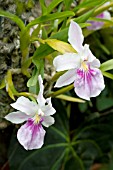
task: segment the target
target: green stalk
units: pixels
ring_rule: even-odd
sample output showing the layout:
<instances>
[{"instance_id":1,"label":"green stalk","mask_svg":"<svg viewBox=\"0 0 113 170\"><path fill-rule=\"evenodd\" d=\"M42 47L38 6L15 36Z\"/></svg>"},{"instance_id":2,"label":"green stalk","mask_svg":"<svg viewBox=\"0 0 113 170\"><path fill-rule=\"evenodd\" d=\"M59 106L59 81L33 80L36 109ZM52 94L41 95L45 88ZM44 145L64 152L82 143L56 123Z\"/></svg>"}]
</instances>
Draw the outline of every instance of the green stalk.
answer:
<instances>
[{"instance_id":1,"label":"green stalk","mask_svg":"<svg viewBox=\"0 0 113 170\"><path fill-rule=\"evenodd\" d=\"M72 85L74 84L70 85L59 90L55 92L52 92L46 96L51 97L49 96L53 97L57 96L70 90L73 89L74 85Z\"/></svg>"}]
</instances>

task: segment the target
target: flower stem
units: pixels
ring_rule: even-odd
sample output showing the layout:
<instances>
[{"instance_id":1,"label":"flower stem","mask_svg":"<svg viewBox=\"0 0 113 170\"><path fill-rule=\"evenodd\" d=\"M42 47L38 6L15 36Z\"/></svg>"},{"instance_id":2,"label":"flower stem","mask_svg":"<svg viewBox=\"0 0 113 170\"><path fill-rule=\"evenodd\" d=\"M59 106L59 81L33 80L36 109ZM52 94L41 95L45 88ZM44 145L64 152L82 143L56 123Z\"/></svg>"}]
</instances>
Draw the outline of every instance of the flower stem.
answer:
<instances>
[{"instance_id":1,"label":"flower stem","mask_svg":"<svg viewBox=\"0 0 113 170\"><path fill-rule=\"evenodd\" d=\"M59 90L55 92L52 92L46 96L50 97L54 97L66 92L72 89L73 89L74 85L72 85L74 84L70 85Z\"/></svg>"}]
</instances>

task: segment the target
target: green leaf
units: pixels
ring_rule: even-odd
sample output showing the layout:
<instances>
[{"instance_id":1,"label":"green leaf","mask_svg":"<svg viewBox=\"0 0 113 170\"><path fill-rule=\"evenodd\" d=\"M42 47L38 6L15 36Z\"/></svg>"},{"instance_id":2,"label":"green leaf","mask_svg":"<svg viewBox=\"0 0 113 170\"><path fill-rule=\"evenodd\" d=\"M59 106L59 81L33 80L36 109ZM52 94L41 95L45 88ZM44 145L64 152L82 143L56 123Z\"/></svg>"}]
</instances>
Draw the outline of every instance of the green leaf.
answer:
<instances>
[{"instance_id":1,"label":"green leaf","mask_svg":"<svg viewBox=\"0 0 113 170\"><path fill-rule=\"evenodd\" d=\"M26 63L27 58L28 60L29 52L30 38L30 36L29 31L27 31L26 29L20 33L20 46L22 54L22 65L25 61Z\"/></svg>"},{"instance_id":2,"label":"green leaf","mask_svg":"<svg viewBox=\"0 0 113 170\"><path fill-rule=\"evenodd\" d=\"M36 66L38 71L38 75L41 74L43 78L44 72L44 63L43 59L40 59L36 58L38 59L34 61L33 59L33 62Z\"/></svg>"},{"instance_id":3,"label":"green leaf","mask_svg":"<svg viewBox=\"0 0 113 170\"><path fill-rule=\"evenodd\" d=\"M8 12L1 10L0 11L0 16L6 17L10 19L16 23L22 31L23 30L25 29L25 26L22 20L17 16Z\"/></svg>"},{"instance_id":4,"label":"green leaf","mask_svg":"<svg viewBox=\"0 0 113 170\"><path fill-rule=\"evenodd\" d=\"M49 45L45 44L41 44L40 47L37 48L33 56L33 63L35 64L37 60L38 59L43 58L54 52L54 48L53 50ZM59 32L52 36L50 37L53 38L58 39L64 41L66 41L68 36L68 29L67 28Z\"/></svg>"},{"instance_id":5,"label":"green leaf","mask_svg":"<svg viewBox=\"0 0 113 170\"><path fill-rule=\"evenodd\" d=\"M64 2L67 10L68 9L69 9L71 5L71 3L74 1L72 0L64 0Z\"/></svg>"},{"instance_id":6,"label":"green leaf","mask_svg":"<svg viewBox=\"0 0 113 170\"><path fill-rule=\"evenodd\" d=\"M51 21L57 19L63 18L71 16L74 16L75 15L74 12L70 11L66 11L62 12L58 12L51 14L47 14L49 15L42 16L38 18L37 18L29 23L26 27L28 29L33 26L37 24L46 22Z\"/></svg>"},{"instance_id":7,"label":"green leaf","mask_svg":"<svg viewBox=\"0 0 113 170\"><path fill-rule=\"evenodd\" d=\"M38 60L47 56L53 52L54 52L54 50L46 44L42 44L44 45L40 45L39 49L38 47L33 56L33 62L36 66L37 64L37 60Z\"/></svg>"},{"instance_id":8,"label":"green leaf","mask_svg":"<svg viewBox=\"0 0 113 170\"><path fill-rule=\"evenodd\" d=\"M45 4L45 0L39 0L42 12L42 15L45 15L47 12L47 8Z\"/></svg>"},{"instance_id":9,"label":"green leaf","mask_svg":"<svg viewBox=\"0 0 113 170\"><path fill-rule=\"evenodd\" d=\"M97 104L96 102L97 108L100 112L101 111L102 111L111 107L113 107L113 98L107 97L101 97L97 98Z\"/></svg>"},{"instance_id":10,"label":"green leaf","mask_svg":"<svg viewBox=\"0 0 113 170\"><path fill-rule=\"evenodd\" d=\"M104 76L113 80L113 74L107 72L103 72L102 70L102 73Z\"/></svg>"},{"instance_id":11,"label":"green leaf","mask_svg":"<svg viewBox=\"0 0 113 170\"><path fill-rule=\"evenodd\" d=\"M63 1L64 0L52 0L48 7L47 8L47 12L49 15L50 11L51 13L52 11L57 5Z\"/></svg>"},{"instance_id":12,"label":"green leaf","mask_svg":"<svg viewBox=\"0 0 113 170\"><path fill-rule=\"evenodd\" d=\"M51 47L55 50L56 50L61 53L63 54L66 53L75 53L73 52L77 53L76 52L72 47L71 45L65 42L55 39L45 39L47 40L43 40L41 41L45 42Z\"/></svg>"},{"instance_id":13,"label":"green leaf","mask_svg":"<svg viewBox=\"0 0 113 170\"><path fill-rule=\"evenodd\" d=\"M85 169L82 159L81 159L73 148L74 147L71 147L71 151L73 155L73 158L71 155L71 158L66 162L65 169L63 170L71 169L69 170L73 169L74 170L76 166L76 169L82 170L86 170Z\"/></svg>"},{"instance_id":14,"label":"green leaf","mask_svg":"<svg viewBox=\"0 0 113 170\"><path fill-rule=\"evenodd\" d=\"M10 70L8 70L5 78L6 85L6 89L10 97L14 100L15 100L15 99L14 95L18 93L15 88L12 80L12 74Z\"/></svg>"},{"instance_id":15,"label":"green leaf","mask_svg":"<svg viewBox=\"0 0 113 170\"><path fill-rule=\"evenodd\" d=\"M108 10L109 8L113 6L113 2L110 3L102 6L100 4L100 7L96 9L93 16L96 16L104 11ZM110 1L106 0L104 3L108 1L108 2Z\"/></svg>"},{"instance_id":16,"label":"green leaf","mask_svg":"<svg viewBox=\"0 0 113 170\"><path fill-rule=\"evenodd\" d=\"M63 94L56 96L56 98L68 101L73 102L85 103L85 101L81 99L73 97L66 95L61 95Z\"/></svg>"},{"instance_id":17,"label":"green leaf","mask_svg":"<svg viewBox=\"0 0 113 170\"><path fill-rule=\"evenodd\" d=\"M82 23L88 20L90 16L91 17L92 16L95 10L96 9L93 9L80 16L74 19L75 22Z\"/></svg>"},{"instance_id":18,"label":"green leaf","mask_svg":"<svg viewBox=\"0 0 113 170\"><path fill-rule=\"evenodd\" d=\"M102 152L100 147L98 145L94 140L84 139L86 140L81 139L83 140L78 140L72 144L73 146L73 150L77 151L76 152L76 155L78 155L78 162L81 166L81 169L88 170L91 166L93 163L96 157L97 159L100 156L102 156Z\"/></svg>"},{"instance_id":19,"label":"green leaf","mask_svg":"<svg viewBox=\"0 0 113 170\"><path fill-rule=\"evenodd\" d=\"M22 68L21 69L23 74L27 76L28 77L30 77L31 76L28 69L32 62L32 58L28 58L22 65Z\"/></svg>"},{"instance_id":20,"label":"green leaf","mask_svg":"<svg viewBox=\"0 0 113 170\"><path fill-rule=\"evenodd\" d=\"M103 63L102 63L100 67L101 71L105 71L112 70L113 68L113 59L107 61Z\"/></svg>"},{"instance_id":21,"label":"green leaf","mask_svg":"<svg viewBox=\"0 0 113 170\"><path fill-rule=\"evenodd\" d=\"M74 85L72 84L66 87L62 88L61 89L54 92L52 92L49 94L47 95L50 96L54 97L66 92L74 88Z\"/></svg>"},{"instance_id":22,"label":"green leaf","mask_svg":"<svg viewBox=\"0 0 113 170\"><path fill-rule=\"evenodd\" d=\"M86 0L84 1L77 6L75 7L73 11L75 12L79 9L84 8L90 8L95 7L95 6L104 4L104 3L108 1L106 0L96 0L94 1L90 0Z\"/></svg>"},{"instance_id":23,"label":"green leaf","mask_svg":"<svg viewBox=\"0 0 113 170\"><path fill-rule=\"evenodd\" d=\"M31 40L31 43L33 38L37 38L40 32L41 27L40 29L41 25L39 24L36 29L34 29L31 35L30 42Z\"/></svg>"},{"instance_id":24,"label":"green leaf","mask_svg":"<svg viewBox=\"0 0 113 170\"><path fill-rule=\"evenodd\" d=\"M32 73L32 77L28 80L27 85L27 87L35 86L37 84L38 78L38 70L35 68Z\"/></svg>"}]
</instances>

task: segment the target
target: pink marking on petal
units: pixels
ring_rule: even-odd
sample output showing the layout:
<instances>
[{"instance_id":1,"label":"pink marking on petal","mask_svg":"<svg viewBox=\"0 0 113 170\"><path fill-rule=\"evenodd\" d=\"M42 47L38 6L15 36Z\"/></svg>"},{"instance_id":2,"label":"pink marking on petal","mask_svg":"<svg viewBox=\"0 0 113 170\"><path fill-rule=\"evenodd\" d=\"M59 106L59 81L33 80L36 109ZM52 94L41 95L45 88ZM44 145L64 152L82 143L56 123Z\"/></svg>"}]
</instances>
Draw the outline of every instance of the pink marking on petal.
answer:
<instances>
[{"instance_id":1,"label":"pink marking on petal","mask_svg":"<svg viewBox=\"0 0 113 170\"><path fill-rule=\"evenodd\" d=\"M29 119L26 124L26 128L30 128L28 129L32 131L32 135L30 143L31 142L34 140L35 136L37 133L37 131L40 131L41 125L42 127L41 123L37 123L36 125L32 119Z\"/></svg>"},{"instance_id":2,"label":"pink marking on petal","mask_svg":"<svg viewBox=\"0 0 113 170\"><path fill-rule=\"evenodd\" d=\"M21 127L18 131L17 136L18 140L23 147L27 150L37 149L42 147L44 139L45 133L45 131L42 126L41 123L42 119L39 123L35 123L33 119L30 119L22 126Z\"/></svg>"},{"instance_id":3,"label":"pink marking on petal","mask_svg":"<svg viewBox=\"0 0 113 170\"><path fill-rule=\"evenodd\" d=\"M78 69L77 69L76 73L77 75L76 79L74 83L75 91L78 96L84 99L89 100L91 96L92 97L95 97L100 94L100 92L104 89L105 85L104 87L104 82L102 74L100 70L95 68L93 69L89 67L91 66L88 66L88 70L80 69L82 68Z\"/></svg>"},{"instance_id":4,"label":"pink marking on petal","mask_svg":"<svg viewBox=\"0 0 113 170\"><path fill-rule=\"evenodd\" d=\"M97 18L104 18L104 13L100 13L102 14L97 15Z\"/></svg>"}]
</instances>

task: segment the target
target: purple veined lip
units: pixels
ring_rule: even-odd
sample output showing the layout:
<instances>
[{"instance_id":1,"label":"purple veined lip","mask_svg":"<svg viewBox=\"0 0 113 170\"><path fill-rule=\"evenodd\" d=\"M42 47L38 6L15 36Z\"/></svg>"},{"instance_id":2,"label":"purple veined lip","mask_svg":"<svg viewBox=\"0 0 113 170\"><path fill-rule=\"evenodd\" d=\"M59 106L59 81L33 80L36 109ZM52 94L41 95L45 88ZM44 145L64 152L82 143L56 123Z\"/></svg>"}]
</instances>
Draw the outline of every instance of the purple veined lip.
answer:
<instances>
[{"instance_id":1,"label":"purple veined lip","mask_svg":"<svg viewBox=\"0 0 113 170\"><path fill-rule=\"evenodd\" d=\"M26 123L26 128L29 128L32 132L34 137L34 135L38 132L36 131L40 131L40 128L43 126L41 124L43 120L42 118L39 123L34 123L34 120L30 118L30 120L29 118L27 122Z\"/></svg>"},{"instance_id":2,"label":"purple veined lip","mask_svg":"<svg viewBox=\"0 0 113 170\"><path fill-rule=\"evenodd\" d=\"M97 74L99 73L95 71L96 70L91 69L89 65L88 64L88 69L87 70L81 69L82 68L77 69L76 74L77 72L77 78L74 84L76 88L76 86L82 86L87 80L88 85L92 84L91 83L92 77L93 77Z\"/></svg>"}]
</instances>

